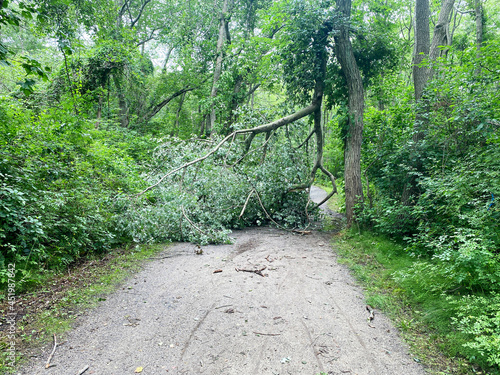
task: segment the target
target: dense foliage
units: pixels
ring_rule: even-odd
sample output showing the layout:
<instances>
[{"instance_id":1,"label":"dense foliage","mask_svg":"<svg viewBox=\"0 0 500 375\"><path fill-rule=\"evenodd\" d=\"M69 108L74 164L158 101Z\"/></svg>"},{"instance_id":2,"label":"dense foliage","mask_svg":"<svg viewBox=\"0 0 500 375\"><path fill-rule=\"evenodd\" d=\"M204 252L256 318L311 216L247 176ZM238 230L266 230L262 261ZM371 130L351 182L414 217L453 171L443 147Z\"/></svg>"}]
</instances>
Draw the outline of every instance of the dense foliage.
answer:
<instances>
[{"instance_id":1,"label":"dense foliage","mask_svg":"<svg viewBox=\"0 0 500 375\"><path fill-rule=\"evenodd\" d=\"M341 61L340 34L346 36L356 69L360 72L361 99L365 97L363 143L360 138L363 197L357 197L356 225L400 241L414 260L411 267L393 276L420 285L424 295L447 296L454 329L463 334L462 355L484 366L500 366L498 304L500 285L500 101L499 93L500 65L499 6L491 0L455 1L448 26L450 39L439 50L439 58L425 58L422 64L430 73L422 97L416 101L413 86L414 2L368 0L351 2L340 0L227 0L187 2L164 0L118 1L0 0L0 284L6 284L8 263L16 263L19 289L42 282L44 273L65 269L82 257L99 255L124 244L166 241L228 242L231 229L268 224L289 228L308 226L316 211L308 202L307 189L319 169L331 183L327 170L337 179L339 191L343 186L345 154L352 134L352 79ZM298 120L258 132L231 133L261 127L303 110L302 105L312 109ZM442 2L432 2L431 19L437 21ZM348 3L351 17L339 10Z\"/></svg>"}]
</instances>

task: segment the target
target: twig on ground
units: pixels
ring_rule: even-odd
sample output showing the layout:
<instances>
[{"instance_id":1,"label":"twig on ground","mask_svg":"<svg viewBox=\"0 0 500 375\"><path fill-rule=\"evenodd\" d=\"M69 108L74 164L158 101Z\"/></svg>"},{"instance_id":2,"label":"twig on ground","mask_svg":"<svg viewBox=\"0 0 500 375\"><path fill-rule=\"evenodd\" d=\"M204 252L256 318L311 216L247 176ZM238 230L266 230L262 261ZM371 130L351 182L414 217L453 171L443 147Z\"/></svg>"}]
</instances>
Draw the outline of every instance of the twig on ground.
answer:
<instances>
[{"instance_id":1,"label":"twig on ground","mask_svg":"<svg viewBox=\"0 0 500 375\"><path fill-rule=\"evenodd\" d=\"M261 272L267 268L265 265L263 268L255 270L243 269L236 268L234 269L238 272L245 272L254 273L259 275L263 277L265 277L265 275Z\"/></svg>"},{"instance_id":2,"label":"twig on ground","mask_svg":"<svg viewBox=\"0 0 500 375\"><path fill-rule=\"evenodd\" d=\"M81 375L86 372L89 368L89 365L85 366L82 370L79 371L77 375Z\"/></svg>"},{"instance_id":3,"label":"twig on ground","mask_svg":"<svg viewBox=\"0 0 500 375\"><path fill-rule=\"evenodd\" d=\"M268 336L278 336L282 334L276 333L266 333L254 332L256 331L252 332L257 335Z\"/></svg>"},{"instance_id":4,"label":"twig on ground","mask_svg":"<svg viewBox=\"0 0 500 375\"><path fill-rule=\"evenodd\" d=\"M47 360L45 368L48 369L51 365L51 360L56 350L57 346L57 341L56 336L57 335L53 334L54 342L54 346L52 351L50 355L49 356L48 360Z\"/></svg>"},{"instance_id":5,"label":"twig on ground","mask_svg":"<svg viewBox=\"0 0 500 375\"><path fill-rule=\"evenodd\" d=\"M230 307L233 305L228 304L230 305L224 305L217 307L214 308L216 309L220 309L226 307Z\"/></svg>"},{"instance_id":6,"label":"twig on ground","mask_svg":"<svg viewBox=\"0 0 500 375\"><path fill-rule=\"evenodd\" d=\"M312 233L312 232L307 230L303 230L293 229L292 231L293 233L297 233L303 235L308 235Z\"/></svg>"}]
</instances>

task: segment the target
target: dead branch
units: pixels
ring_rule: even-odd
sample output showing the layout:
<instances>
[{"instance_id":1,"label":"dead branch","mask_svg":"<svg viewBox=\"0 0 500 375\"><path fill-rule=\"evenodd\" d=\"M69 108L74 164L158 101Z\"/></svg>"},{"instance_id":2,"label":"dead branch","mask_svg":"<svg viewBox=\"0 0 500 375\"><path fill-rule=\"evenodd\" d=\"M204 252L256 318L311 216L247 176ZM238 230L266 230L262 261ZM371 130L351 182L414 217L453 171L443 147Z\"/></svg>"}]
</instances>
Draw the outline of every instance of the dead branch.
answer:
<instances>
[{"instance_id":1,"label":"dead branch","mask_svg":"<svg viewBox=\"0 0 500 375\"><path fill-rule=\"evenodd\" d=\"M307 235L311 234L311 231L306 230L302 230L294 229L292 231L293 233L297 233L303 235Z\"/></svg>"},{"instance_id":2,"label":"dead branch","mask_svg":"<svg viewBox=\"0 0 500 375\"><path fill-rule=\"evenodd\" d=\"M183 206L181 206L182 214L193 228L194 228L202 234L208 237L210 237L207 233L203 231L198 227L188 218L186 214Z\"/></svg>"},{"instance_id":3,"label":"dead branch","mask_svg":"<svg viewBox=\"0 0 500 375\"><path fill-rule=\"evenodd\" d=\"M45 368L48 369L51 365L51 363L50 363L55 352L58 344L57 343L56 335L54 334L53 333L54 342L54 346L52 351L49 356L48 360L47 360Z\"/></svg>"},{"instance_id":4,"label":"dead branch","mask_svg":"<svg viewBox=\"0 0 500 375\"><path fill-rule=\"evenodd\" d=\"M88 365L81 370L79 372L77 375L81 375L86 372L89 368L89 365Z\"/></svg>"},{"instance_id":5,"label":"dead branch","mask_svg":"<svg viewBox=\"0 0 500 375\"><path fill-rule=\"evenodd\" d=\"M265 265L263 268L255 270L246 269L242 269L236 268L234 269L238 272L243 272L254 273L263 277L265 277L265 275L261 272L267 268Z\"/></svg>"},{"instance_id":6,"label":"dead branch","mask_svg":"<svg viewBox=\"0 0 500 375\"><path fill-rule=\"evenodd\" d=\"M240 220L243 215L246 209L248 203L252 195L255 191L255 189L252 189L248 195L245 202L242 210L239 216Z\"/></svg>"},{"instance_id":7,"label":"dead branch","mask_svg":"<svg viewBox=\"0 0 500 375\"><path fill-rule=\"evenodd\" d=\"M306 144L315 133L316 131L316 129L313 129L306 139L295 149L299 149Z\"/></svg>"},{"instance_id":8,"label":"dead branch","mask_svg":"<svg viewBox=\"0 0 500 375\"><path fill-rule=\"evenodd\" d=\"M319 207L320 206L330 199L333 195L337 193L337 187L335 181L335 177L325 168L324 167L322 163L319 166L319 168L323 173L329 177L332 184L332 192L327 195L323 200L316 205L316 207Z\"/></svg>"},{"instance_id":9,"label":"dead branch","mask_svg":"<svg viewBox=\"0 0 500 375\"><path fill-rule=\"evenodd\" d=\"M288 230L287 229L278 224L269 214L264 206L258 193L254 188L255 193L262 208L269 220L273 222L276 226L284 230Z\"/></svg>"},{"instance_id":10,"label":"dead branch","mask_svg":"<svg viewBox=\"0 0 500 375\"><path fill-rule=\"evenodd\" d=\"M229 305L224 305L216 307L214 308L216 309L220 309L226 307L230 307L233 305L227 304Z\"/></svg>"}]
</instances>

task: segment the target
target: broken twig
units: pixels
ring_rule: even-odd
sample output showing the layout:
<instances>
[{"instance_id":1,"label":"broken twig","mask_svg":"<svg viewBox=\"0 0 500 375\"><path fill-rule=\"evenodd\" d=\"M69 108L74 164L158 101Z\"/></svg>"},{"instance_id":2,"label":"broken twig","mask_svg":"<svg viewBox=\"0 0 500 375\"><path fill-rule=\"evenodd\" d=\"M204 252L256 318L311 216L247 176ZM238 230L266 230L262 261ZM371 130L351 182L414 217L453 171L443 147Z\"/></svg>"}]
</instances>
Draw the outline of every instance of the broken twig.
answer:
<instances>
[{"instance_id":1,"label":"broken twig","mask_svg":"<svg viewBox=\"0 0 500 375\"><path fill-rule=\"evenodd\" d=\"M252 332L257 335L268 336L278 336L282 334L277 333L268 333Z\"/></svg>"},{"instance_id":2,"label":"broken twig","mask_svg":"<svg viewBox=\"0 0 500 375\"><path fill-rule=\"evenodd\" d=\"M55 352L57 347L57 343L56 336L57 335L53 334L54 342L54 346L52 351L50 355L49 356L48 360L47 360L45 368L48 369L51 365L51 360Z\"/></svg>"},{"instance_id":3,"label":"broken twig","mask_svg":"<svg viewBox=\"0 0 500 375\"><path fill-rule=\"evenodd\" d=\"M86 372L89 368L89 365L85 366L82 370L81 369L77 375L81 375Z\"/></svg>"},{"instance_id":4,"label":"broken twig","mask_svg":"<svg viewBox=\"0 0 500 375\"><path fill-rule=\"evenodd\" d=\"M234 269L238 272L245 272L254 273L263 277L265 277L265 275L261 272L267 268L265 265L263 268L255 270L244 269L240 269L236 268Z\"/></svg>"}]
</instances>

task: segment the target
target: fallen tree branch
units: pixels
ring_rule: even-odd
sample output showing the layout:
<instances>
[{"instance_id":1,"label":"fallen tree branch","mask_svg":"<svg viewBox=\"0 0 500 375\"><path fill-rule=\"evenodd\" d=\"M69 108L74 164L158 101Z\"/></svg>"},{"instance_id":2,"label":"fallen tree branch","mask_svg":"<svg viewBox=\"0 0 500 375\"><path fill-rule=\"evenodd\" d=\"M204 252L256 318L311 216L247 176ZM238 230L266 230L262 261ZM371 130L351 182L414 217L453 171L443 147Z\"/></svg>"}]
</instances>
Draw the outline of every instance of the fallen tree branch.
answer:
<instances>
[{"instance_id":1,"label":"fallen tree branch","mask_svg":"<svg viewBox=\"0 0 500 375\"><path fill-rule=\"evenodd\" d=\"M230 139L240 134L246 134L250 133L255 134L253 135L272 131L313 113L319 106L319 105L315 103L291 115L279 119L270 123L259 126L254 128L237 130L228 135L221 141L209 152L205 155L181 166L169 172L162 177L154 184L148 187L136 195L138 197L150 190L156 187L168 177L182 169L206 159L216 152Z\"/></svg>"},{"instance_id":2,"label":"fallen tree branch","mask_svg":"<svg viewBox=\"0 0 500 375\"><path fill-rule=\"evenodd\" d=\"M299 149L306 144L315 133L316 131L316 129L313 129L306 139L297 147L294 149Z\"/></svg>"},{"instance_id":3,"label":"fallen tree branch","mask_svg":"<svg viewBox=\"0 0 500 375\"><path fill-rule=\"evenodd\" d=\"M46 370L47 369L51 366L51 363L50 363L56 350L58 344L57 343L56 335L54 334L53 333L54 342L54 346L52 352L51 352L45 366Z\"/></svg>"},{"instance_id":4,"label":"fallen tree branch","mask_svg":"<svg viewBox=\"0 0 500 375\"><path fill-rule=\"evenodd\" d=\"M184 216L191 226L197 230L202 234L208 237L210 237L210 235L203 231L197 226L188 218L186 214L183 206L181 206L182 214Z\"/></svg>"},{"instance_id":5,"label":"fallen tree branch","mask_svg":"<svg viewBox=\"0 0 500 375\"><path fill-rule=\"evenodd\" d=\"M288 230L287 229L278 224L270 215L267 211L263 204L259 195L257 191L255 190L254 190L260 204L262 208L269 220L273 222L276 226L284 230Z\"/></svg>"},{"instance_id":6,"label":"fallen tree branch","mask_svg":"<svg viewBox=\"0 0 500 375\"><path fill-rule=\"evenodd\" d=\"M252 189L248 195L245 202L241 212L239 216L240 220L243 215L246 209L248 203L252 195L255 191L255 189Z\"/></svg>"},{"instance_id":7,"label":"fallen tree branch","mask_svg":"<svg viewBox=\"0 0 500 375\"><path fill-rule=\"evenodd\" d=\"M263 277L265 277L265 275L261 272L267 268L265 265L263 268L255 270L243 269L236 268L234 269L238 272L243 272L254 273Z\"/></svg>"}]
</instances>

